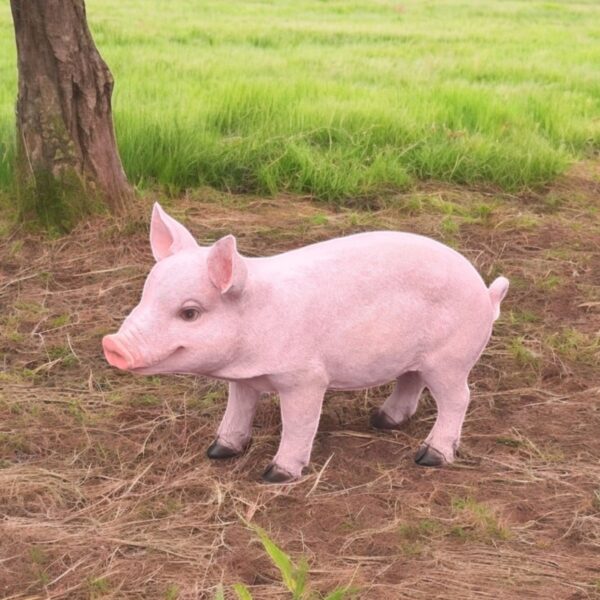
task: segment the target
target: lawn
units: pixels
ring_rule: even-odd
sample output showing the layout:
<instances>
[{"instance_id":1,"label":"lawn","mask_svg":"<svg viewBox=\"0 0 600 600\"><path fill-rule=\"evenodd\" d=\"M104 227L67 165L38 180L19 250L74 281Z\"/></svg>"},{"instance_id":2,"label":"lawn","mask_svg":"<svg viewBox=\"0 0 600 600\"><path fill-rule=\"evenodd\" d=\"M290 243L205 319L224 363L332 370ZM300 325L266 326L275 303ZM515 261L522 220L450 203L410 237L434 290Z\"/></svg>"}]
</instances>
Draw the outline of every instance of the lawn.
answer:
<instances>
[{"instance_id":1,"label":"lawn","mask_svg":"<svg viewBox=\"0 0 600 600\"><path fill-rule=\"evenodd\" d=\"M89 22L97 43L116 77L115 115L119 144L127 173L134 183L145 187L157 182L171 191L206 185L226 190L270 194L287 190L341 203L408 187L423 179L515 190L546 184L572 162L598 150L600 143L600 6L597 2L475 1L422 2L279 0L247 2L130 0L88 0ZM5 3L0 9L0 186L9 186L16 84L14 47L9 9Z\"/></svg>"}]
</instances>

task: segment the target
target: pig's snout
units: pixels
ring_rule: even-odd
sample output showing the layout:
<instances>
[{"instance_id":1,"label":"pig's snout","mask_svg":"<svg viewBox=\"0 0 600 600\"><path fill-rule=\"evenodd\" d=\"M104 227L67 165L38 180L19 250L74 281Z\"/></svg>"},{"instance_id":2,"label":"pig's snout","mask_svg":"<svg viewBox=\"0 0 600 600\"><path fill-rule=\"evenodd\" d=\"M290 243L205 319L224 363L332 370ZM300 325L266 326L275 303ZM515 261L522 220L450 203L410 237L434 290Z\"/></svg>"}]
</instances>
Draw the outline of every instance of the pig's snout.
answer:
<instances>
[{"instance_id":1,"label":"pig's snout","mask_svg":"<svg viewBox=\"0 0 600 600\"><path fill-rule=\"evenodd\" d=\"M110 365L122 370L128 370L134 368L134 360L130 352L125 347L116 335L108 335L103 338L102 343L103 348L106 359Z\"/></svg>"}]
</instances>

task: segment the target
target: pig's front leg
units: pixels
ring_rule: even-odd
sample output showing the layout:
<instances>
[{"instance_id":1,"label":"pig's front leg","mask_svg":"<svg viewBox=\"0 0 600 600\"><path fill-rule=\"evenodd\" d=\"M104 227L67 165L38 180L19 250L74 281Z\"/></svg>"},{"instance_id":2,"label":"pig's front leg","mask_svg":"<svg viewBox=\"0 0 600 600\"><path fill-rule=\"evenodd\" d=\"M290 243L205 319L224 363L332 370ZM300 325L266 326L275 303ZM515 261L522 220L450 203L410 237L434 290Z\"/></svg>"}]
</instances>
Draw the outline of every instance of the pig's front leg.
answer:
<instances>
[{"instance_id":1,"label":"pig's front leg","mask_svg":"<svg viewBox=\"0 0 600 600\"><path fill-rule=\"evenodd\" d=\"M208 457L212 459L230 458L242 454L250 442L252 424L258 401L261 393L240 382L230 382L229 387L229 395L225 413L218 430L216 439L207 450Z\"/></svg>"},{"instance_id":2,"label":"pig's front leg","mask_svg":"<svg viewBox=\"0 0 600 600\"><path fill-rule=\"evenodd\" d=\"M282 423L282 431L280 445L277 453L272 462L262 476L264 481L270 483L285 483L300 478L303 468L309 464L313 441L318 427L324 395L326 387L316 386L310 387L304 387L280 392L280 403Z\"/></svg>"}]
</instances>

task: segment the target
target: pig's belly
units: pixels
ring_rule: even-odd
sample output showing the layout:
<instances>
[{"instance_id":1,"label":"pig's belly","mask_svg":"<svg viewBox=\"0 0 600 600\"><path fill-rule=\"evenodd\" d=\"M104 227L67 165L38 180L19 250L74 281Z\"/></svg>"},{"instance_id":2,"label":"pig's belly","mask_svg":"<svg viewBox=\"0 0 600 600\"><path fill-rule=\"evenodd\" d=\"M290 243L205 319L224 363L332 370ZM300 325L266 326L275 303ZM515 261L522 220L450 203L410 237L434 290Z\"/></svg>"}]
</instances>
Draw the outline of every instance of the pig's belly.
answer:
<instances>
[{"instance_id":1,"label":"pig's belly","mask_svg":"<svg viewBox=\"0 0 600 600\"><path fill-rule=\"evenodd\" d=\"M428 348L422 333L426 328L423 318L402 296L388 298L385 303L378 299L367 309L339 311L344 315L343 321L345 325L342 329L336 329L334 318L330 318L334 325L327 330L327 335L315 339L330 388L344 390L365 388L384 384L397 378L406 371L420 369L421 361Z\"/></svg>"},{"instance_id":2,"label":"pig's belly","mask_svg":"<svg viewBox=\"0 0 600 600\"><path fill-rule=\"evenodd\" d=\"M328 388L336 390L355 390L382 385L391 382L404 373L411 370L416 370L416 366L414 366L410 364L401 364L378 366L373 366L369 368L356 368L330 374L330 378Z\"/></svg>"},{"instance_id":3,"label":"pig's belly","mask_svg":"<svg viewBox=\"0 0 600 600\"><path fill-rule=\"evenodd\" d=\"M329 381L327 389L344 391L357 390L373 387L385 384L390 382L403 373L413 369L409 366L390 370L379 369L379 370L357 374L356 372L338 373L336 378ZM278 393L278 387L272 380L270 376L266 375L241 380L247 385L263 393ZM224 379L227 381L234 381L236 380Z\"/></svg>"},{"instance_id":4,"label":"pig's belly","mask_svg":"<svg viewBox=\"0 0 600 600\"><path fill-rule=\"evenodd\" d=\"M328 388L340 390L353 390L382 385L395 379L405 372L419 369L420 363L415 352L412 348L401 348L399 344L384 345L376 347L348 348L346 352L327 357L325 363L325 369L327 373L329 382Z\"/></svg>"}]
</instances>

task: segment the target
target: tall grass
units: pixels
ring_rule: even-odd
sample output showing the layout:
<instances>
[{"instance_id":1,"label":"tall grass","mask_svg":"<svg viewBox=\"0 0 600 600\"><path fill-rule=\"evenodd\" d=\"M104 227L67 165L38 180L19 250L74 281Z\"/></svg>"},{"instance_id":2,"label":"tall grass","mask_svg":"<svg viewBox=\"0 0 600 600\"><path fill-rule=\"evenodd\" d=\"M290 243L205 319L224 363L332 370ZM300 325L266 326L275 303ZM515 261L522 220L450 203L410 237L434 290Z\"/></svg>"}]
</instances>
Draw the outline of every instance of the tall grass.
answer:
<instances>
[{"instance_id":1,"label":"tall grass","mask_svg":"<svg viewBox=\"0 0 600 600\"><path fill-rule=\"evenodd\" d=\"M137 184L158 183L175 188L208 185L223 189L269 193L288 190L331 200L365 196L430 178L466 184L493 184L509 190L548 182L572 161L600 148L600 4L594 1L448 0L442 2L367 0L263 0L247 1L87 0L89 21L97 43L116 77L115 114L119 144L128 176ZM0 7L0 132L10 148L0 167L0 185L8 185L15 83L14 61L8 9Z\"/></svg>"},{"instance_id":2,"label":"tall grass","mask_svg":"<svg viewBox=\"0 0 600 600\"><path fill-rule=\"evenodd\" d=\"M14 151L15 121L15 113L14 109L16 98L16 60L14 46L14 36L10 19L10 9L8 3L3 3L0 7L0 189L10 187L11 179L11 163Z\"/></svg>"}]
</instances>

